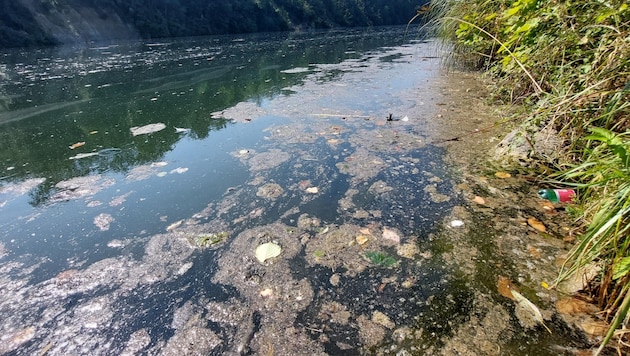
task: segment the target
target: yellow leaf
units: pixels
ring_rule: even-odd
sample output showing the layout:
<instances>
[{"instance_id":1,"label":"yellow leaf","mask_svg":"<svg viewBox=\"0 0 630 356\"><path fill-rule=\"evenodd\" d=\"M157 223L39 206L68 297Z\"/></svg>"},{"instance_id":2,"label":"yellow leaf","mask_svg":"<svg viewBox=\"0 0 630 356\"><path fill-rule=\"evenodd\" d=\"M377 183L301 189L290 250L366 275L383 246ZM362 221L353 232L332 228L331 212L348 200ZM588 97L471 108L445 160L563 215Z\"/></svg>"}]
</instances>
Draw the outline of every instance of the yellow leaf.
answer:
<instances>
[{"instance_id":1,"label":"yellow leaf","mask_svg":"<svg viewBox=\"0 0 630 356\"><path fill-rule=\"evenodd\" d=\"M368 242L369 238L365 235L360 235L356 236L356 242L360 245L362 245Z\"/></svg>"},{"instance_id":2,"label":"yellow leaf","mask_svg":"<svg viewBox=\"0 0 630 356\"><path fill-rule=\"evenodd\" d=\"M547 282L543 281L542 283L541 281L541 286L546 289L549 289L549 286Z\"/></svg>"},{"instance_id":3,"label":"yellow leaf","mask_svg":"<svg viewBox=\"0 0 630 356\"><path fill-rule=\"evenodd\" d=\"M511 176L511 174L506 172L497 172L496 171L495 176L502 179L510 178Z\"/></svg>"},{"instance_id":4,"label":"yellow leaf","mask_svg":"<svg viewBox=\"0 0 630 356\"><path fill-rule=\"evenodd\" d=\"M546 232L546 228L544 224L535 218L534 217L530 217L529 219L528 217L527 223L532 227L538 231L542 232Z\"/></svg>"}]
</instances>

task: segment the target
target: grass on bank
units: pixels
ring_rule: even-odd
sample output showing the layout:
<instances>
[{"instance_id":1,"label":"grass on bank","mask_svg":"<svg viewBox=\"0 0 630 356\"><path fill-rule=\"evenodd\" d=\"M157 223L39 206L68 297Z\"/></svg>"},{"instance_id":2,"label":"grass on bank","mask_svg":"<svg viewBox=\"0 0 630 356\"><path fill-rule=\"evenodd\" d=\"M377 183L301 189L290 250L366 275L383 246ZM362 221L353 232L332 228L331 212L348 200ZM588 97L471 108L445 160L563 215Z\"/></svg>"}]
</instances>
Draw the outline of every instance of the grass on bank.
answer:
<instances>
[{"instance_id":1,"label":"grass on bank","mask_svg":"<svg viewBox=\"0 0 630 356\"><path fill-rule=\"evenodd\" d=\"M432 2L428 15L420 12L417 16L429 16L437 26L438 36L451 42L458 61L488 72L493 76L497 95L506 101L521 104L530 108L526 122L529 126L553 128L564 141L561 158L541 163L553 167L556 172L544 179L576 187L580 199L573 208L577 222L583 225L583 230L558 278L558 283L588 265L601 265L601 272L592 285L591 293L604 312L610 328L598 352L615 336L619 345L627 344L630 302L630 35L630 7L625 0L569 1L537 0L497 1L485 0L438 0Z\"/></svg>"}]
</instances>

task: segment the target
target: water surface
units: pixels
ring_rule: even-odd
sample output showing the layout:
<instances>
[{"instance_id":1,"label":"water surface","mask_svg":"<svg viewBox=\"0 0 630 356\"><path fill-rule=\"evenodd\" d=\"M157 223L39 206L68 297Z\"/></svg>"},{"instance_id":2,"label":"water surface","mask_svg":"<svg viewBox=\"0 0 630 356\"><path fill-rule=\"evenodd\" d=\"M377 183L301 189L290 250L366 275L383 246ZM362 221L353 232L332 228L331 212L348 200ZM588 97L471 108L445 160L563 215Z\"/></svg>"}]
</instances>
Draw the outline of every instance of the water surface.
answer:
<instances>
[{"instance_id":1,"label":"water surface","mask_svg":"<svg viewBox=\"0 0 630 356\"><path fill-rule=\"evenodd\" d=\"M460 201L441 147L431 144L440 114L438 79L442 77L438 47L432 42L410 41L401 29L202 38L102 45L86 48L48 48L0 53L0 268L3 299L0 303L1 327L6 340L0 351L11 354L292 354L435 353L473 311L473 292L467 278L440 257L450 247L435 234L448 227L451 210ZM255 258L255 247L268 242L281 246L281 255L262 262ZM142 126L152 132L136 134Z\"/></svg>"}]
</instances>

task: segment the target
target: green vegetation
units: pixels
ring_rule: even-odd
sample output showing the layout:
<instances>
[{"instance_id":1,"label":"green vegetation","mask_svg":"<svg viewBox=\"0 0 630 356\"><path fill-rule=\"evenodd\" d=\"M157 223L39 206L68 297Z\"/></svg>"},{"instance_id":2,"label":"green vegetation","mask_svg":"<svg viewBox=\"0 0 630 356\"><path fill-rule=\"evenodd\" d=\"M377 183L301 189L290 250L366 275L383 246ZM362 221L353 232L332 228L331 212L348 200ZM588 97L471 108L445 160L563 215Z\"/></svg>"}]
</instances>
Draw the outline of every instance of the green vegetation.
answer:
<instances>
[{"instance_id":1,"label":"green vegetation","mask_svg":"<svg viewBox=\"0 0 630 356\"><path fill-rule=\"evenodd\" d=\"M401 0L393 2L386 0L185 0L37 0L25 2L4 1L0 8L0 47L9 47L141 38L147 39L156 38L213 35L221 34L263 32L342 27L392 25L406 23L418 4L417 0Z\"/></svg>"},{"instance_id":2,"label":"green vegetation","mask_svg":"<svg viewBox=\"0 0 630 356\"><path fill-rule=\"evenodd\" d=\"M393 266L397 263L396 259L384 253L380 252L379 252L370 251L365 253L366 258L373 264L385 267L389 267Z\"/></svg>"},{"instance_id":3,"label":"green vegetation","mask_svg":"<svg viewBox=\"0 0 630 356\"><path fill-rule=\"evenodd\" d=\"M195 244L200 247L209 247L224 241L229 237L229 233L224 231L220 231L222 232L206 234L198 236L194 239Z\"/></svg>"},{"instance_id":4,"label":"green vegetation","mask_svg":"<svg viewBox=\"0 0 630 356\"><path fill-rule=\"evenodd\" d=\"M630 101L630 7L625 0L563 2L547 0L488 1L484 0L459 1L443 0L432 4L431 14L438 24L439 35L452 43L457 59L490 73L495 78L497 95L508 102L522 104L530 110L525 125L540 128L553 128L565 142L562 158L540 163L553 167L555 171L547 181L578 187L580 199L574 210L584 229L560 274L558 283L585 266L595 264L603 267L592 291L611 325L602 347L615 335L615 329L627 318L630 305ZM627 340L627 334L621 332L616 334L621 339Z\"/></svg>"}]
</instances>

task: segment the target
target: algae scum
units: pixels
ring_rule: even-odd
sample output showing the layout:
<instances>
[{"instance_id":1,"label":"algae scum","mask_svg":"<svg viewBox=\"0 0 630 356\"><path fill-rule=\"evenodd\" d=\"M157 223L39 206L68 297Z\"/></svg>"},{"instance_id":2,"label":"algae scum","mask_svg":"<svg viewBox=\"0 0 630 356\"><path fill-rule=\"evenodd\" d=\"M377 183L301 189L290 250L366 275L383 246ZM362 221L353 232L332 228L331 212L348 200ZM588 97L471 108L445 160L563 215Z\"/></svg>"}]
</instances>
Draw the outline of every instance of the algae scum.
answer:
<instances>
[{"instance_id":1,"label":"algae scum","mask_svg":"<svg viewBox=\"0 0 630 356\"><path fill-rule=\"evenodd\" d=\"M30 53L4 53L7 64L0 67L2 78L0 215L1 354L262 354L271 355L434 354L445 348L451 338L466 345L465 325L473 320L492 324L475 343L490 354L498 351L502 332L518 324L500 303L490 307L480 302L486 294L473 291L472 275L452 260L470 260L466 252L454 257L463 226L456 219L471 223L463 210L453 209L462 202L440 147L431 144L433 132L439 131L444 84L437 47L431 43L401 44L402 31L386 29L367 33L345 32L276 37L216 38Z\"/></svg>"}]
</instances>

